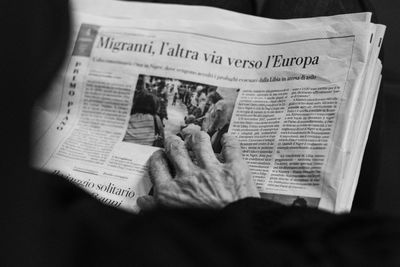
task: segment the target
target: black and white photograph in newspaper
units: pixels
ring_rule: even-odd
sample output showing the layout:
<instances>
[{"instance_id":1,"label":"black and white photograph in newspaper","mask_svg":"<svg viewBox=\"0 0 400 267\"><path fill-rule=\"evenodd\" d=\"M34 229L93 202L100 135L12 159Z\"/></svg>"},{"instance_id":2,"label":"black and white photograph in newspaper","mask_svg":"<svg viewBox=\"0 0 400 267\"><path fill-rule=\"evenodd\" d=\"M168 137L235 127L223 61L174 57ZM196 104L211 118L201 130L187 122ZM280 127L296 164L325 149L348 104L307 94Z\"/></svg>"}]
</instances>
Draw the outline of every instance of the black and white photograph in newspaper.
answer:
<instances>
[{"instance_id":1,"label":"black and white photograph in newspaper","mask_svg":"<svg viewBox=\"0 0 400 267\"><path fill-rule=\"evenodd\" d=\"M137 80L130 117L125 136L122 142L129 142L144 145L163 147L164 140L166 136L175 135L181 136L182 130L189 126L193 127L194 125L203 131L207 132L210 136L213 148L215 153L219 153L222 149L220 141L224 133L228 132L232 115L238 94L240 90L237 88L228 88L178 79L146 75L140 74Z\"/></svg>"}]
</instances>

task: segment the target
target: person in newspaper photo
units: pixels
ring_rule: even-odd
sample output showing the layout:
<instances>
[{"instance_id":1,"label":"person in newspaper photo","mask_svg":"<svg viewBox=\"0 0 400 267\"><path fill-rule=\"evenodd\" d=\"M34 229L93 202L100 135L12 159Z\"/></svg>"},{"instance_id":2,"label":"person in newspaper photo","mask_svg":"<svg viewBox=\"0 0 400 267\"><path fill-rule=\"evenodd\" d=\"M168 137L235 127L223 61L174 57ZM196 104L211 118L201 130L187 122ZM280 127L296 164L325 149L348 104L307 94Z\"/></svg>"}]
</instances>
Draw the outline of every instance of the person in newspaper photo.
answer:
<instances>
[{"instance_id":1,"label":"person in newspaper photo","mask_svg":"<svg viewBox=\"0 0 400 267\"><path fill-rule=\"evenodd\" d=\"M162 121L157 113L159 106L159 102L156 97L152 94L145 92L140 92L135 98L132 108L131 115L129 121L127 130L125 136L123 140L125 142L132 142L137 144L154 146L161 147L164 142L164 127Z\"/></svg>"},{"instance_id":2,"label":"person in newspaper photo","mask_svg":"<svg viewBox=\"0 0 400 267\"><path fill-rule=\"evenodd\" d=\"M206 131L210 136L212 140L212 145L215 153L219 153L222 147L220 146L222 136L228 131L234 107L234 102L229 102L225 99L216 91L208 94L208 100L210 107L205 115L205 119L202 125L202 130Z\"/></svg>"},{"instance_id":3,"label":"person in newspaper photo","mask_svg":"<svg viewBox=\"0 0 400 267\"><path fill-rule=\"evenodd\" d=\"M141 199L143 212L137 214L105 205L83 190L63 177L30 167L31 114L33 105L51 85L65 62L69 45L71 19L68 0L6 1L5 8L0 9L5 37L2 61L5 67L0 74L3 86L6 90L0 114L4 122L1 132L2 148L2 199L1 238L4 246L0 266L400 266L400 218L368 211L337 214L311 208L282 205L272 201L259 198L255 185L237 139L229 134L222 134L220 143L223 163L215 157L209 133L215 133L226 125L227 118L218 113L227 111L227 107L217 102L230 97L212 86L193 83L184 84L185 93L179 94L179 83L175 80L178 97L175 104L185 111L177 113L184 123L184 115L189 116L188 106L195 104L189 102L195 93L198 97L197 106L200 110L194 119L207 115L213 123L206 131L200 131L200 123L192 122L181 130L181 124L173 125L182 135L173 134L163 140L165 148L154 153L149 160L149 174L155 188L153 195ZM140 88L143 92L136 94L131 114L132 126L128 127L127 137L148 144L155 141L144 138L141 129L153 138L156 132L152 123L160 117L158 124L162 124L159 107L155 98L163 82L157 78ZM203 3L249 13L255 15L254 3L250 1L197 1ZM343 7L342 12L367 11L356 1L348 1L359 8L349 8L334 0L328 2ZM288 9L308 1L291 2L280 0L274 3L287 3L277 16L284 17ZM166 133L174 115L167 107L168 118L163 116ZM307 15L311 5L307 10L292 9L297 16ZM320 6L320 11L312 15L331 14ZM168 106L175 94L168 90ZM98 174L92 173L92 182L100 178ZM205 95L208 99L209 107L203 107ZM188 155L193 152L196 162ZM165 98L163 88L159 97ZM113 0L106 3L112 6ZM143 85L147 78L143 77Z\"/></svg>"}]
</instances>

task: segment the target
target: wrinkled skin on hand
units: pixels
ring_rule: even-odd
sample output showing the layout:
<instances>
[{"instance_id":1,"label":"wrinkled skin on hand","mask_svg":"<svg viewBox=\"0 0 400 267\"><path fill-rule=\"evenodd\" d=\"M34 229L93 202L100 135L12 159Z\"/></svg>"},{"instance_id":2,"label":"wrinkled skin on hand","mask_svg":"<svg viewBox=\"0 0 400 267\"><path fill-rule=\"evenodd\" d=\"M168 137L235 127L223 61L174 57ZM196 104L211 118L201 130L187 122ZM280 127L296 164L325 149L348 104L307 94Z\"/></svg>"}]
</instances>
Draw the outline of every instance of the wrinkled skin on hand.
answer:
<instances>
[{"instance_id":1,"label":"wrinkled skin on hand","mask_svg":"<svg viewBox=\"0 0 400 267\"><path fill-rule=\"evenodd\" d=\"M221 208L234 201L248 197L259 197L259 194L252 180L250 171L246 163L243 159L239 143L234 137L227 134L223 135L222 142L223 148L222 153L223 163L217 159L212 149L208 133L189 128L186 132L182 132L185 138L185 142L176 136L168 137L165 142L165 152L160 150L154 153L150 159L150 177L154 186L154 197L148 196L142 197L138 199L138 204L141 209L148 209L153 207L158 203L166 206L177 207L198 207ZM194 157L193 161L190 155Z\"/></svg>"}]
</instances>

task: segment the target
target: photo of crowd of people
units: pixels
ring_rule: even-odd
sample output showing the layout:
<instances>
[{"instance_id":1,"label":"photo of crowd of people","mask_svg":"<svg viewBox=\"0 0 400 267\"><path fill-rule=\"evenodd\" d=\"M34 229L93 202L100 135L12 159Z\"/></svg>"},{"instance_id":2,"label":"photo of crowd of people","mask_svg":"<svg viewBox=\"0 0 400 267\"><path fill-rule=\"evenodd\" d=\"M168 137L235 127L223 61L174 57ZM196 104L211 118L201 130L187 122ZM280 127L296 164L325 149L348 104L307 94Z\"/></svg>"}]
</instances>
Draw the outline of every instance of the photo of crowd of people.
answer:
<instances>
[{"instance_id":1,"label":"photo of crowd of people","mask_svg":"<svg viewBox=\"0 0 400 267\"><path fill-rule=\"evenodd\" d=\"M139 75L135 90L131 113L126 133L123 142L130 142L138 144L162 147L165 137L171 135L180 135L181 131L190 125L196 125L210 135L214 151L218 154L221 149L220 140L223 134L228 131L234 107L240 89L220 87L176 79L145 75Z\"/></svg>"}]
</instances>

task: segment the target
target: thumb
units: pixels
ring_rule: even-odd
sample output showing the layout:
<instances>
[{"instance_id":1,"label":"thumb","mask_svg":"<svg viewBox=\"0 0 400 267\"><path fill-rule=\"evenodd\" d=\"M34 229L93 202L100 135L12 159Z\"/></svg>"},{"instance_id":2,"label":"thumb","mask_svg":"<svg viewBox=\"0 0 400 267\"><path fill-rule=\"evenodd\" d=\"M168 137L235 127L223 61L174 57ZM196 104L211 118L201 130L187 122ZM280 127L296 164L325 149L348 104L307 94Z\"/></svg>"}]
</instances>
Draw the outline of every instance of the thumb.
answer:
<instances>
[{"instance_id":1,"label":"thumb","mask_svg":"<svg viewBox=\"0 0 400 267\"><path fill-rule=\"evenodd\" d=\"M139 207L141 211L147 211L152 209L155 208L156 204L154 197L147 195L146 196L142 196L137 199L137 204Z\"/></svg>"}]
</instances>

